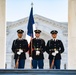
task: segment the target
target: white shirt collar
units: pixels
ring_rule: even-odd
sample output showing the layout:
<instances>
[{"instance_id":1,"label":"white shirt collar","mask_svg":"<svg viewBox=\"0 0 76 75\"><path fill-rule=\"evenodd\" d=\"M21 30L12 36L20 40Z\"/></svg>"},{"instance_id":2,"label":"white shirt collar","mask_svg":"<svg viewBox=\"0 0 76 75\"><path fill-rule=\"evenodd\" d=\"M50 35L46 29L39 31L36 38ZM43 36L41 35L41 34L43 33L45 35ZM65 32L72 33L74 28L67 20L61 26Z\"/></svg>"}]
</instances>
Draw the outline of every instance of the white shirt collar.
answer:
<instances>
[{"instance_id":1,"label":"white shirt collar","mask_svg":"<svg viewBox=\"0 0 76 75\"><path fill-rule=\"evenodd\" d=\"M18 40L22 40L24 38L18 38Z\"/></svg>"},{"instance_id":2,"label":"white shirt collar","mask_svg":"<svg viewBox=\"0 0 76 75\"><path fill-rule=\"evenodd\" d=\"M41 39L39 38L35 37L37 38L35 39Z\"/></svg>"},{"instance_id":3,"label":"white shirt collar","mask_svg":"<svg viewBox=\"0 0 76 75\"><path fill-rule=\"evenodd\" d=\"M54 38L52 39L56 41L57 39L58 38Z\"/></svg>"}]
</instances>

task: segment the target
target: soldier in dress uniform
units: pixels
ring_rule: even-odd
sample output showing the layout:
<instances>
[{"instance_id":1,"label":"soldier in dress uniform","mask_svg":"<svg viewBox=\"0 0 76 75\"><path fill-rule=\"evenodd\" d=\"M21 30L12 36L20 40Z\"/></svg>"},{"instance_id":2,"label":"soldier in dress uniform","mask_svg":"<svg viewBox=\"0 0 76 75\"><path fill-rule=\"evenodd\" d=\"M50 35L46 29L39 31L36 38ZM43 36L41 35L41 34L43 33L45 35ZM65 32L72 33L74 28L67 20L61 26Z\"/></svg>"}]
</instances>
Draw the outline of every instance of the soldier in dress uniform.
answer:
<instances>
[{"instance_id":1,"label":"soldier in dress uniform","mask_svg":"<svg viewBox=\"0 0 76 75\"><path fill-rule=\"evenodd\" d=\"M44 55L43 54L45 50L45 41L42 39L40 37L41 30L35 30L35 35L36 37L32 39L32 40L30 44L30 48L29 52L30 60L32 60L32 67L33 69L37 69L37 65L39 68L39 69L43 69L44 65Z\"/></svg>"},{"instance_id":2,"label":"soldier in dress uniform","mask_svg":"<svg viewBox=\"0 0 76 75\"><path fill-rule=\"evenodd\" d=\"M47 43L47 47L46 51L49 55L49 63L51 70L52 68L55 69L53 68L60 69L61 59L61 55L64 51L64 47L62 41L58 39L57 40L57 35L58 31L54 30L53 30L50 32L52 36L52 39L50 41L49 39Z\"/></svg>"},{"instance_id":3,"label":"soldier in dress uniform","mask_svg":"<svg viewBox=\"0 0 76 75\"><path fill-rule=\"evenodd\" d=\"M24 68L25 65L25 59L26 59L26 56L25 53L28 51L28 43L27 40L23 39L22 36L23 36L24 31L20 29L19 30L17 30L17 33L18 33L18 38L14 40L12 45L12 50L14 54L15 64L17 66L16 68ZM18 63L17 65L16 63ZM18 62L17 62L18 61ZM18 66L17 66L18 65Z\"/></svg>"}]
</instances>

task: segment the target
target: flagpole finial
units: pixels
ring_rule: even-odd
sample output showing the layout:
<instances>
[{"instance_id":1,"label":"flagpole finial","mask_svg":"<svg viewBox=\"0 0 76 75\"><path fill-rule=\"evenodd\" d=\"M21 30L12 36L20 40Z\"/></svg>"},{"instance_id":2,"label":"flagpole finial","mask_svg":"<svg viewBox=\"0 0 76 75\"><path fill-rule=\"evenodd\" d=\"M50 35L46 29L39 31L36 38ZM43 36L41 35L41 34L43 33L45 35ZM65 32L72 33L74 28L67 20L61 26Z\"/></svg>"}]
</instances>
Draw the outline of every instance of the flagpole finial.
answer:
<instances>
[{"instance_id":1,"label":"flagpole finial","mask_svg":"<svg viewBox=\"0 0 76 75\"><path fill-rule=\"evenodd\" d=\"M31 4L31 7L33 7L33 1Z\"/></svg>"}]
</instances>

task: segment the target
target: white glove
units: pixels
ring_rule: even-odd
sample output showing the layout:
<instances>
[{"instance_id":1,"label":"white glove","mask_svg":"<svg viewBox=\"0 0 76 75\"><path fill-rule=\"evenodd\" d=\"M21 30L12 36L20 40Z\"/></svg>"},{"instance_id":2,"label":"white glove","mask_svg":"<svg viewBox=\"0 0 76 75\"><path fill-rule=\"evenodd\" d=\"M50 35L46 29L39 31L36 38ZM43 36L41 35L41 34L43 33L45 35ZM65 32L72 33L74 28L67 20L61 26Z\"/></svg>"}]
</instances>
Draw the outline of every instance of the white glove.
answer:
<instances>
[{"instance_id":1,"label":"white glove","mask_svg":"<svg viewBox=\"0 0 76 75\"><path fill-rule=\"evenodd\" d=\"M39 55L40 53L40 51L36 51L36 55Z\"/></svg>"},{"instance_id":2,"label":"white glove","mask_svg":"<svg viewBox=\"0 0 76 75\"><path fill-rule=\"evenodd\" d=\"M30 62L32 59L32 57L29 57Z\"/></svg>"},{"instance_id":3,"label":"white glove","mask_svg":"<svg viewBox=\"0 0 76 75\"><path fill-rule=\"evenodd\" d=\"M56 53L54 52L51 54L54 56L56 56Z\"/></svg>"},{"instance_id":4,"label":"white glove","mask_svg":"<svg viewBox=\"0 0 76 75\"><path fill-rule=\"evenodd\" d=\"M19 55L24 51L22 49L18 49L20 50L16 53Z\"/></svg>"},{"instance_id":5,"label":"white glove","mask_svg":"<svg viewBox=\"0 0 76 75\"><path fill-rule=\"evenodd\" d=\"M18 51L17 54L20 55L22 53Z\"/></svg>"},{"instance_id":6,"label":"white glove","mask_svg":"<svg viewBox=\"0 0 76 75\"><path fill-rule=\"evenodd\" d=\"M19 52L22 53L24 51L21 49L19 49Z\"/></svg>"},{"instance_id":7,"label":"white glove","mask_svg":"<svg viewBox=\"0 0 76 75\"><path fill-rule=\"evenodd\" d=\"M56 49L55 53L58 54L59 53Z\"/></svg>"}]
</instances>

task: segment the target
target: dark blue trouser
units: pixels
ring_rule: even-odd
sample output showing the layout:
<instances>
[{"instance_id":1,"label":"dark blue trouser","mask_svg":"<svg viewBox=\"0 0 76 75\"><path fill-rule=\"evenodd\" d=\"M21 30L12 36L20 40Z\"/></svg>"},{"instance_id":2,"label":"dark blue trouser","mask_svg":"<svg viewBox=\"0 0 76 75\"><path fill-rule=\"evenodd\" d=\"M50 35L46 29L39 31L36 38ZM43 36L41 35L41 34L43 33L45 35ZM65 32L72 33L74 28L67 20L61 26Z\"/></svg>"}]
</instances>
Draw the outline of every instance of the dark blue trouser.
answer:
<instances>
[{"instance_id":1,"label":"dark blue trouser","mask_svg":"<svg viewBox=\"0 0 76 75\"><path fill-rule=\"evenodd\" d=\"M44 65L44 61L42 60L32 60L32 67L33 69L37 69L37 65L39 68L39 69L43 69Z\"/></svg>"},{"instance_id":2,"label":"dark blue trouser","mask_svg":"<svg viewBox=\"0 0 76 75\"><path fill-rule=\"evenodd\" d=\"M61 60L55 60L54 63L53 69L56 68L56 69L60 69ZM52 61L53 60L49 59L49 65L51 66Z\"/></svg>"},{"instance_id":3,"label":"dark blue trouser","mask_svg":"<svg viewBox=\"0 0 76 75\"><path fill-rule=\"evenodd\" d=\"M19 67L19 69L23 69L25 65L25 59L19 59L18 69ZM15 64L17 60L18 59L15 59Z\"/></svg>"}]
</instances>

